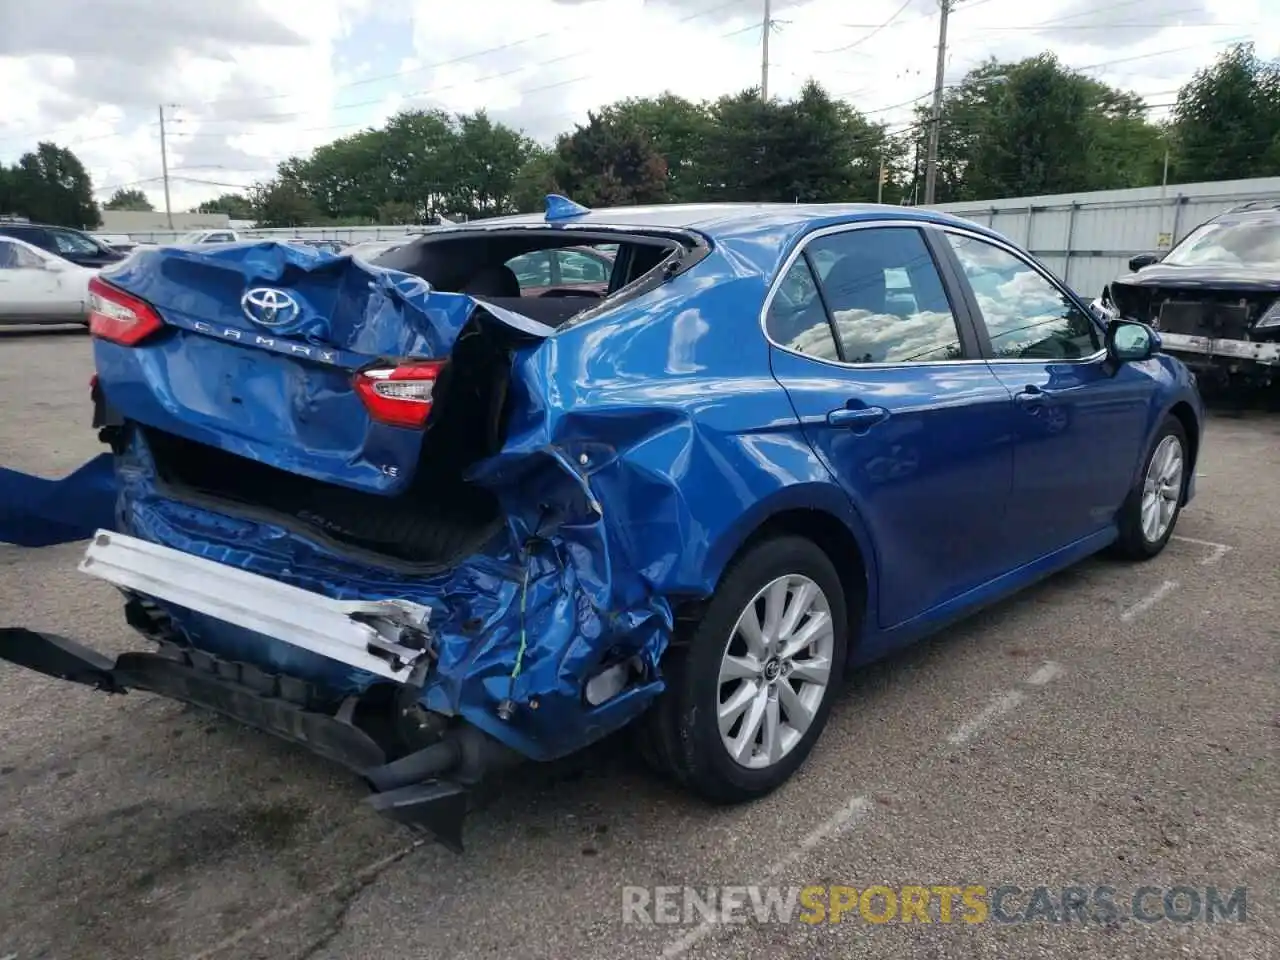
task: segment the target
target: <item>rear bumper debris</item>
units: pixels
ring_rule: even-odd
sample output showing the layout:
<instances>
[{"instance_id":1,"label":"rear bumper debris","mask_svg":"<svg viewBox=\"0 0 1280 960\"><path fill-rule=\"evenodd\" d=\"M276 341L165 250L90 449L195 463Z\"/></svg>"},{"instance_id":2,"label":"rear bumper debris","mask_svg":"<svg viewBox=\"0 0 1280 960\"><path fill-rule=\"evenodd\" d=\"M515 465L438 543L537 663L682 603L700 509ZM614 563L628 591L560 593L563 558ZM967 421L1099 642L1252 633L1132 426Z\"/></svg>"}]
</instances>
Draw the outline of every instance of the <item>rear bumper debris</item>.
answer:
<instances>
[{"instance_id":1,"label":"rear bumper debris","mask_svg":"<svg viewBox=\"0 0 1280 960\"><path fill-rule=\"evenodd\" d=\"M340 601L229 566L122 534L98 530L79 567L80 571L131 591L221 620L390 680L406 681L416 666L430 655L429 607L403 600L367 601Z\"/></svg>"},{"instance_id":2,"label":"rear bumper debris","mask_svg":"<svg viewBox=\"0 0 1280 960\"><path fill-rule=\"evenodd\" d=\"M357 698L349 696L333 713L312 706L309 685L294 678L267 674L252 665L221 660L203 652L163 642L159 653L126 652L113 661L71 639L21 628L0 628L0 658L43 674L122 695L132 689L149 691L212 711L306 748L357 773L374 791L368 802L382 814L429 835L455 852L462 852L462 829L471 791L492 769L517 762L518 757L475 728L461 723L447 730L439 741L390 762L383 746L354 722Z\"/></svg>"}]
</instances>

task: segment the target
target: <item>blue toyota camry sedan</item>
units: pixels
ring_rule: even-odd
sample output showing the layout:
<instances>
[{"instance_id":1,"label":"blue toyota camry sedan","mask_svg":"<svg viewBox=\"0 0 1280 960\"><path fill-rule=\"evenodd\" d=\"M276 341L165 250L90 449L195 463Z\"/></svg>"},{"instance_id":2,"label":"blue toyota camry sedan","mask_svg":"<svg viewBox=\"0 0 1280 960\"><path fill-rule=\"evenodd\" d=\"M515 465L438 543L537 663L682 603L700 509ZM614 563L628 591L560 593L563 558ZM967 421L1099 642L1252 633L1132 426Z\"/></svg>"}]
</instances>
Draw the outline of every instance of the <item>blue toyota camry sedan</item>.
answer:
<instances>
[{"instance_id":1,"label":"blue toyota camry sedan","mask_svg":"<svg viewBox=\"0 0 1280 960\"><path fill-rule=\"evenodd\" d=\"M29 668L113 691L141 688L215 709L344 763L371 784L373 805L457 848L469 790L507 762L554 760L628 726L648 760L714 802L746 801L780 786L804 761L821 733L845 672L1106 548L1138 562L1162 551L1193 491L1204 413L1193 379L1148 327L1088 305L1019 247L978 225L940 214L888 206L708 205L590 210L553 195L544 212L432 230L371 261L273 242L142 250L91 284L95 422L115 458L116 520L92 537L80 570L118 586L141 649L109 659L44 623L0 630L0 655Z\"/></svg>"}]
</instances>

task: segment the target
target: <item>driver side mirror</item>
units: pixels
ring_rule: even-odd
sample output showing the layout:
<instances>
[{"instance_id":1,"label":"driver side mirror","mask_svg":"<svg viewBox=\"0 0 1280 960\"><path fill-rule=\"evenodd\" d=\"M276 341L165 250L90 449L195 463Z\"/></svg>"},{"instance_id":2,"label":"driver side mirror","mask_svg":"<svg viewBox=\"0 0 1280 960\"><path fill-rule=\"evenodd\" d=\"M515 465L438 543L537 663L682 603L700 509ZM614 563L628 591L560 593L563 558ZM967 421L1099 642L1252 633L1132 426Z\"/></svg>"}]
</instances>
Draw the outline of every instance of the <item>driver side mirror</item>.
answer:
<instances>
[{"instance_id":1,"label":"driver side mirror","mask_svg":"<svg viewBox=\"0 0 1280 960\"><path fill-rule=\"evenodd\" d=\"M1116 363L1141 362L1149 359L1159 352L1162 346L1159 334L1148 325L1134 320L1116 319L1108 326L1106 337L1106 350L1109 357Z\"/></svg>"},{"instance_id":2,"label":"driver side mirror","mask_svg":"<svg viewBox=\"0 0 1280 960\"><path fill-rule=\"evenodd\" d=\"M1157 254L1145 253L1133 256L1128 262L1128 267L1131 272L1136 272L1148 266L1158 263L1161 259Z\"/></svg>"}]
</instances>

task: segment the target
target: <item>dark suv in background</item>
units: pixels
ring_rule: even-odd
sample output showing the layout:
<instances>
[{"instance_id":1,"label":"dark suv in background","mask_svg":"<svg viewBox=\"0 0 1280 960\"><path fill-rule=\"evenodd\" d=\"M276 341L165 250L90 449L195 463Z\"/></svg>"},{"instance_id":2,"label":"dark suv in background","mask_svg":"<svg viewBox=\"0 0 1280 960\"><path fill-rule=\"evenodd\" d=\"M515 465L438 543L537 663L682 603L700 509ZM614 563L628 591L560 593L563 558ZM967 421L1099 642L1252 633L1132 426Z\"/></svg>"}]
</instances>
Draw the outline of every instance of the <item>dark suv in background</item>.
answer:
<instances>
[{"instance_id":1,"label":"dark suv in background","mask_svg":"<svg viewBox=\"0 0 1280 960\"><path fill-rule=\"evenodd\" d=\"M1280 387L1280 200L1264 200L1242 205L1202 223L1163 256L1142 253L1129 260L1130 273L1110 282L1101 298L1125 316L1149 323L1160 331L1164 350L1179 357L1202 377L1235 387L1257 388Z\"/></svg>"},{"instance_id":2,"label":"dark suv in background","mask_svg":"<svg viewBox=\"0 0 1280 960\"><path fill-rule=\"evenodd\" d=\"M101 267L124 259L126 254L112 248L83 232L72 228L32 223L26 220L0 216L0 235L17 238L81 266L90 267Z\"/></svg>"}]
</instances>

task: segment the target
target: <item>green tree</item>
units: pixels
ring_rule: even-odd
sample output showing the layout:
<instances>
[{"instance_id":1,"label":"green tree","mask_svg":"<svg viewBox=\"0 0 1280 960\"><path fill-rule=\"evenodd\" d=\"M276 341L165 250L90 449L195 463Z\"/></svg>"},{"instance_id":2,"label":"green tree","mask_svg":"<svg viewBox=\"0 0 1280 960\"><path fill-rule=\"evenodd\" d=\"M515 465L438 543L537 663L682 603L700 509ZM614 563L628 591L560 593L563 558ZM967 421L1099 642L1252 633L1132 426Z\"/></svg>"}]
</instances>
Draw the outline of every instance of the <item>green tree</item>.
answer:
<instances>
[{"instance_id":1,"label":"green tree","mask_svg":"<svg viewBox=\"0 0 1280 960\"><path fill-rule=\"evenodd\" d=\"M514 193L518 176L526 161L535 152L535 145L521 133L502 124L492 122L482 110L472 115L458 115L453 122L456 131L454 146L442 160L442 170L451 189L445 190L444 209L435 211L449 214L462 214L472 218L504 214L515 211Z\"/></svg>"},{"instance_id":2,"label":"green tree","mask_svg":"<svg viewBox=\"0 0 1280 960\"><path fill-rule=\"evenodd\" d=\"M294 227L310 225L320 218L321 214L312 198L301 184L291 180L279 178L271 181L256 185L249 190L254 218L260 227Z\"/></svg>"},{"instance_id":3,"label":"green tree","mask_svg":"<svg viewBox=\"0 0 1280 960\"><path fill-rule=\"evenodd\" d=\"M253 215L252 205L249 198L243 194L227 193L212 200L203 202L194 211L201 214L223 214L232 219L241 220L251 220Z\"/></svg>"},{"instance_id":4,"label":"green tree","mask_svg":"<svg viewBox=\"0 0 1280 960\"><path fill-rule=\"evenodd\" d=\"M417 220L417 212L413 204L402 201L387 201L380 205L377 210L376 219L379 224L398 225L414 224Z\"/></svg>"},{"instance_id":5,"label":"green tree","mask_svg":"<svg viewBox=\"0 0 1280 960\"><path fill-rule=\"evenodd\" d=\"M16 186L14 169L0 163L0 214L13 214L17 212L16 203Z\"/></svg>"},{"instance_id":6,"label":"green tree","mask_svg":"<svg viewBox=\"0 0 1280 960\"><path fill-rule=\"evenodd\" d=\"M714 123L704 149L702 175L706 197L731 201L814 202L875 201L882 158L887 168L895 172L902 162L903 146L880 125L870 123L848 104L831 98L817 83L809 81L795 101L761 100L755 89L722 98L709 109Z\"/></svg>"},{"instance_id":7,"label":"green tree","mask_svg":"<svg viewBox=\"0 0 1280 960\"><path fill-rule=\"evenodd\" d=\"M1261 60L1256 54L1252 43L1233 45L1210 66L1200 71L1179 91L1169 133L1174 144L1174 166L1178 179L1188 182L1269 176L1280 172L1280 60Z\"/></svg>"},{"instance_id":8,"label":"green tree","mask_svg":"<svg viewBox=\"0 0 1280 960\"><path fill-rule=\"evenodd\" d=\"M320 213L329 218L357 217L371 220L376 219L378 207L387 201L401 199L387 164L387 134L380 130L365 130L319 147L307 158L290 158L280 165L277 172L281 180L297 184L302 191L309 195Z\"/></svg>"},{"instance_id":9,"label":"green tree","mask_svg":"<svg viewBox=\"0 0 1280 960\"><path fill-rule=\"evenodd\" d=\"M92 182L82 163L71 150L46 142L40 142L35 151L23 154L7 176L12 212L39 222L90 229L97 227L101 221L98 207L93 198Z\"/></svg>"},{"instance_id":10,"label":"green tree","mask_svg":"<svg viewBox=\"0 0 1280 960\"><path fill-rule=\"evenodd\" d=\"M604 107L600 114L606 123L629 125L641 131L655 150L665 161L667 168L667 197L673 202L693 202L704 197L703 168L705 145L713 132L715 122L707 104L690 101L669 92L655 98L629 98Z\"/></svg>"},{"instance_id":11,"label":"green tree","mask_svg":"<svg viewBox=\"0 0 1280 960\"><path fill-rule=\"evenodd\" d=\"M120 188L115 191L107 202L102 207L107 210L151 212L155 209L143 191L136 189L130 189Z\"/></svg>"},{"instance_id":12,"label":"green tree","mask_svg":"<svg viewBox=\"0 0 1280 960\"><path fill-rule=\"evenodd\" d=\"M543 207L546 194L562 191L555 178L555 167L557 160L557 155L554 151L535 146L517 173L512 186L512 207L515 212L539 212Z\"/></svg>"},{"instance_id":13,"label":"green tree","mask_svg":"<svg viewBox=\"0 0 1280 960\"><path fill-rule=\"evenodd\" d=\"M557 142L553 173L555 181L572 199L589 206L611 206L660 202L666 199L667 166L643 132L630 122L609 120L604 115L589 112L587 125L578 125L572 133L561 135Z\"/></svg>"},{"instance_id":14,"label":"green tree","mask_svg":"<svg viewBox=\"0 0 1280 960\"><path fill-rule=\"evenodd\" d=\"M1162 131L1145 119L1146 108L1140 97L1107 86L1063 66L1051 52L1010 64L991 60L970 72L960 84L945 93L939 131L937 202L1129 187L1148 184L1157 176L1164 143ZM924 158L932 108L918 107L915 150Z\"/></svg>"}]
</instances>

